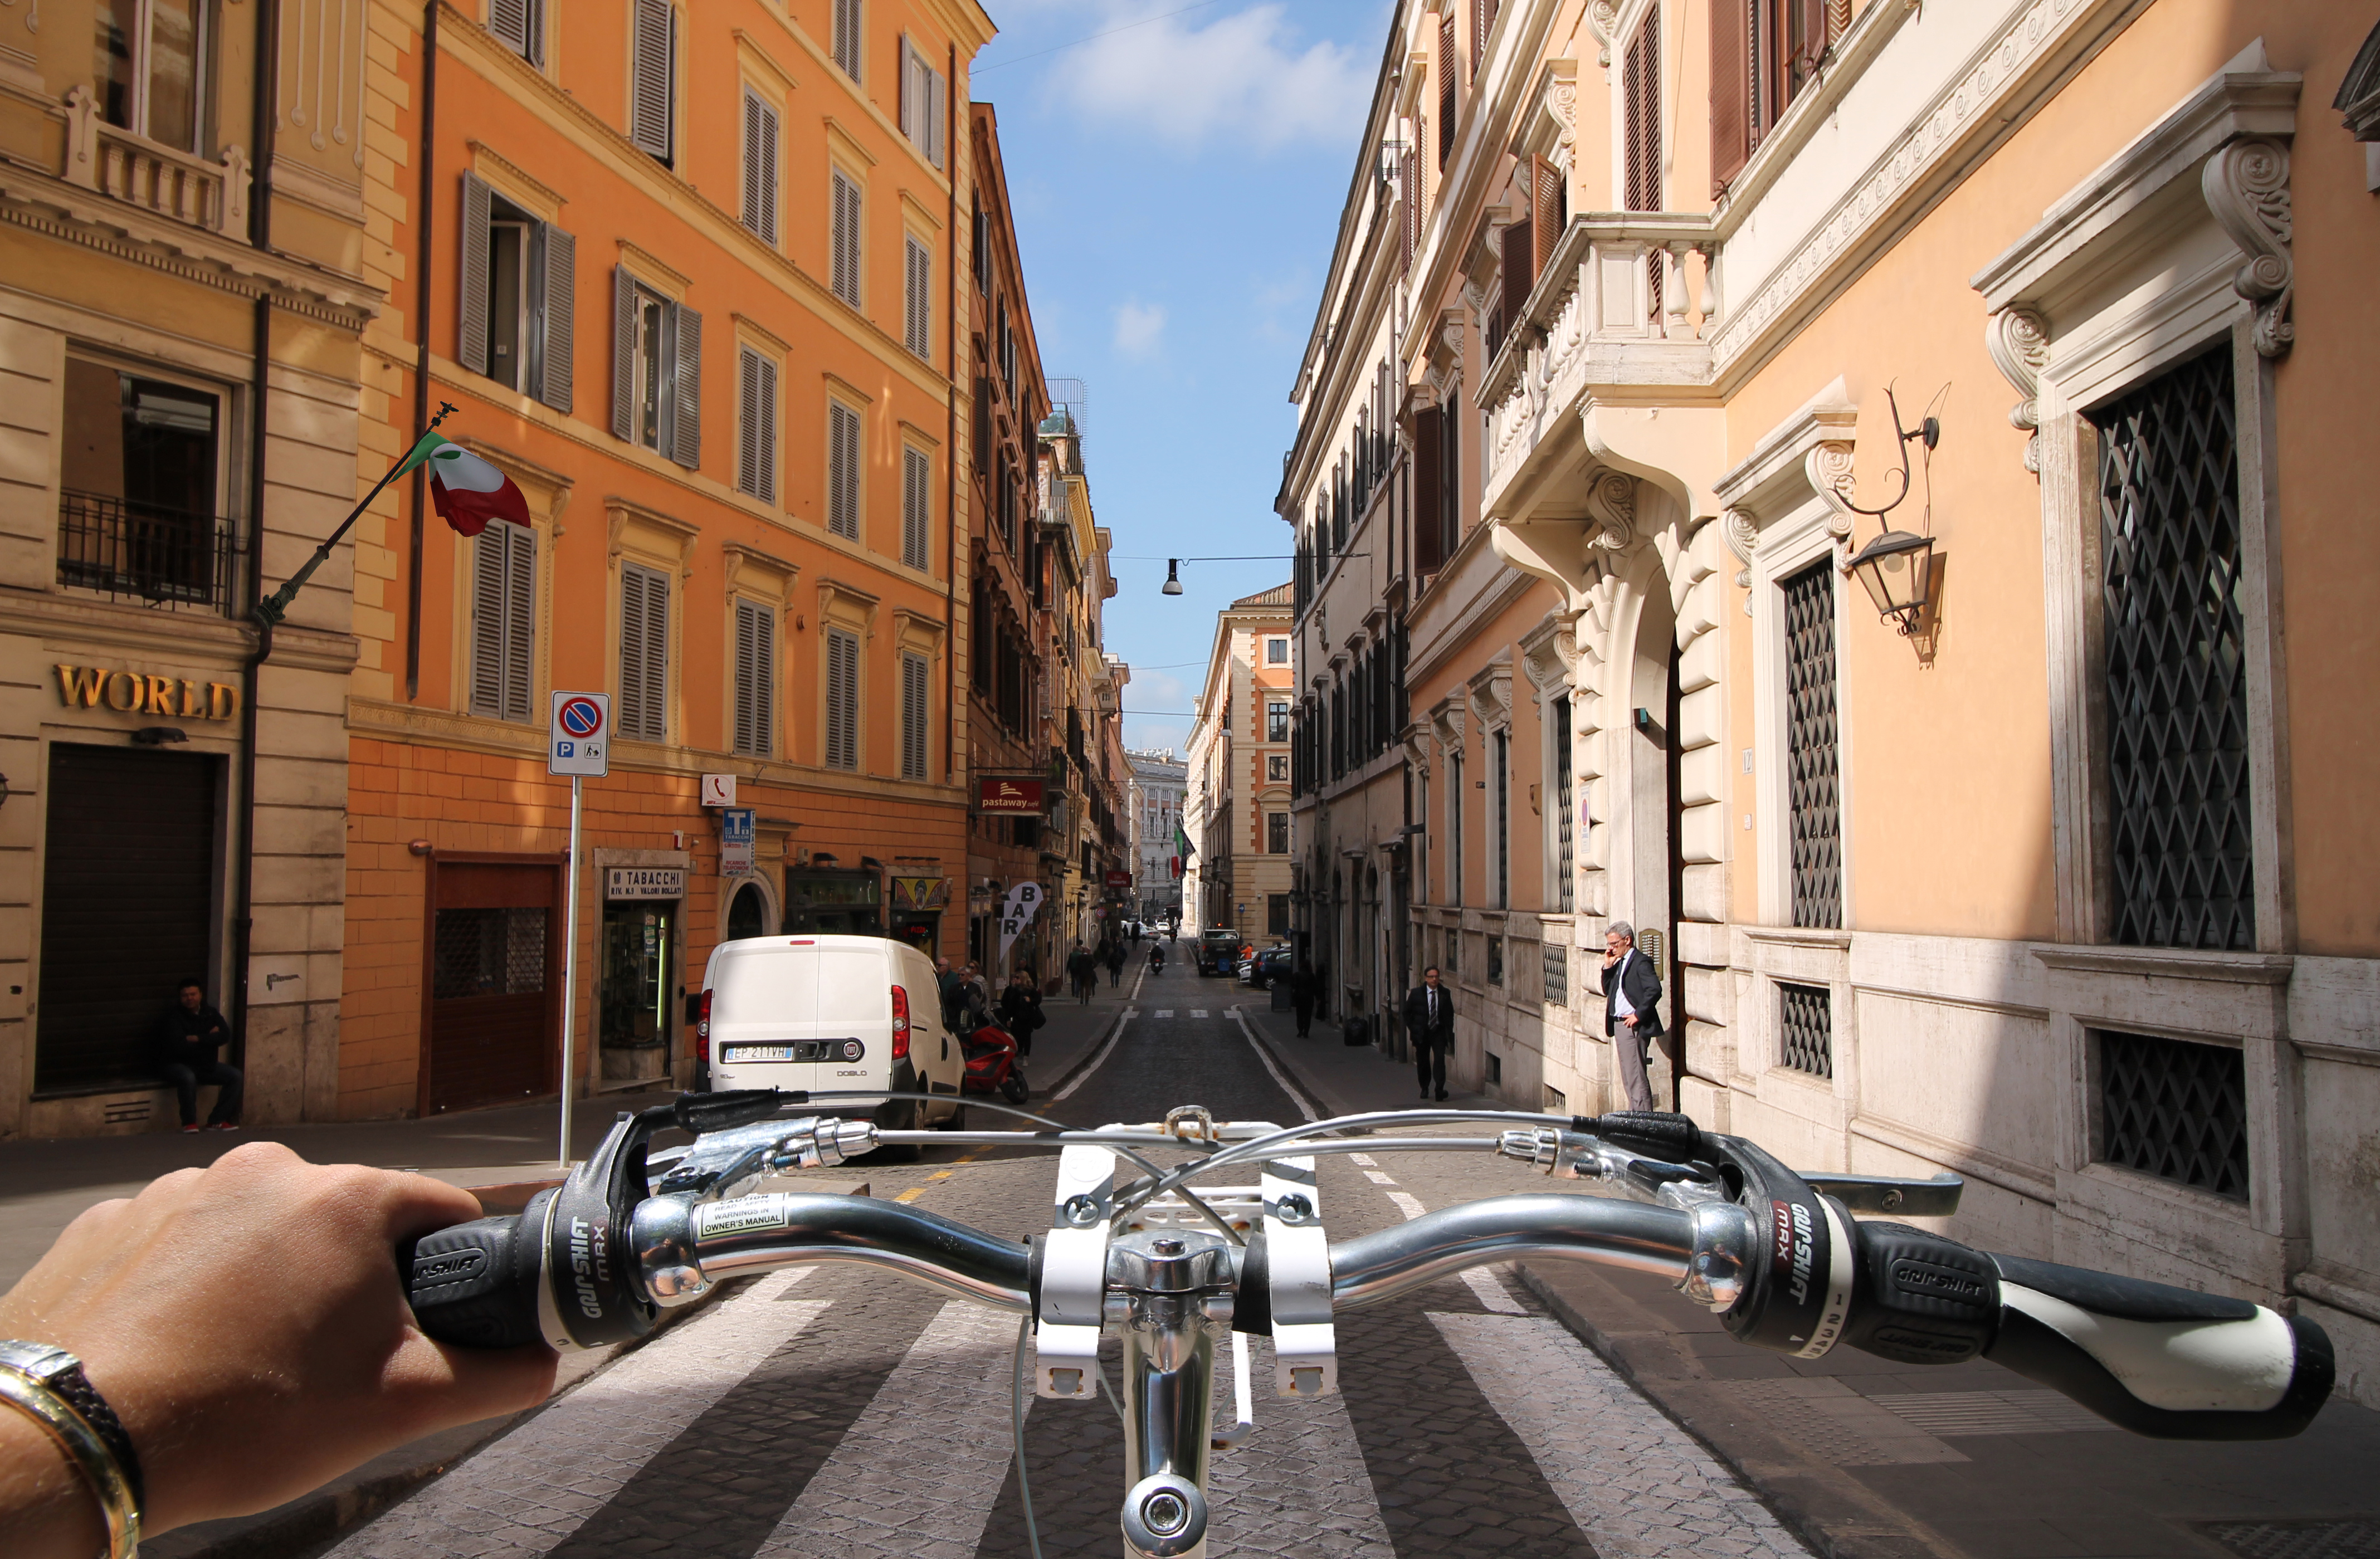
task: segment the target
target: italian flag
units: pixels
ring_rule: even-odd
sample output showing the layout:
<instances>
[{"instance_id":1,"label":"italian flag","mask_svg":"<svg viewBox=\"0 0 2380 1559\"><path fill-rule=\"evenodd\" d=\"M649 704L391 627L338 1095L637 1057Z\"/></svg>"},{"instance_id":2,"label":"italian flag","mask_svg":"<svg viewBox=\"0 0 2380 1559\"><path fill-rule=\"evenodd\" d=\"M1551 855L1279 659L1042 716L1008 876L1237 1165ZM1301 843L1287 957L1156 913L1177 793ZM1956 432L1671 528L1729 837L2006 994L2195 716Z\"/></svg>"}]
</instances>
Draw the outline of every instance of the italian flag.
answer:
<instances>
[{"instance_id":1,"label":"italian flag","mask_svg":"<svg viewBox=\"0 0 2380 1559\"><path fill-rule=\"evenodd\" d=\"M523 492L497 466L433 431L425 433L399 467L396 476L426 465L435 510L458 535L476 538L492 519L505 519L527 526L529 515Z\"/></svg>"}]
</instances>

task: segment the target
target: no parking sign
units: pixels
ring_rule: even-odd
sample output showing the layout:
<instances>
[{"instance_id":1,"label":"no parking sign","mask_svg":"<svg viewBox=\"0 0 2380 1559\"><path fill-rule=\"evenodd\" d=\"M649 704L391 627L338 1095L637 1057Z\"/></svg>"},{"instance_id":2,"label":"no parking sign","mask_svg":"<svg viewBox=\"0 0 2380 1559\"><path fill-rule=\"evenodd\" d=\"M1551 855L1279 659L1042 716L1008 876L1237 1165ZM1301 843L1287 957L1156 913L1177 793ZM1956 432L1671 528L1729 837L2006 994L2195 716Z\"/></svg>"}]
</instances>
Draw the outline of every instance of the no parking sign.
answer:
<instances>
[{"instance_id":1,"label":"no parking sign","mask_svg":"<svg viewBox=\"0 0 2380 1559\"><path fill-rule=\"evenodd\" d=\"M570 777L605 777L608 771L610 695L603 693L553 692L549 735L549 774Z\"/></svg>"}]
</instances>

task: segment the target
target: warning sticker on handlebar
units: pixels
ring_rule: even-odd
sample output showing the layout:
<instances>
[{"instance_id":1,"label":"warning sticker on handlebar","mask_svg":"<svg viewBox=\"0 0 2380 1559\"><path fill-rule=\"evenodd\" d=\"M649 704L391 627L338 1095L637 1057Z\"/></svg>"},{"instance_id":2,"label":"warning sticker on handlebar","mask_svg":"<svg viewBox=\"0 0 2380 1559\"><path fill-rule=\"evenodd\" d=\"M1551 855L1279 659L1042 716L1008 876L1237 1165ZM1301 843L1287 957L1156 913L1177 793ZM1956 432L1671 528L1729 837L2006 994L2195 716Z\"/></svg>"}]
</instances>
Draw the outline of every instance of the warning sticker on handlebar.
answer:
<instances>
[{"instance_id":1,"label":"warning sticker on handlebar","mask_svg":"<svg viewBox=\"0 0 2380 1559\"><path fill-rule=\"evenodd\" d=\"M773 1195L710 1204L699 1209L697 1235L700 1239L756 1231L785 1228L787 1222L782 1201Z\"/></svg>"}]
</instances>

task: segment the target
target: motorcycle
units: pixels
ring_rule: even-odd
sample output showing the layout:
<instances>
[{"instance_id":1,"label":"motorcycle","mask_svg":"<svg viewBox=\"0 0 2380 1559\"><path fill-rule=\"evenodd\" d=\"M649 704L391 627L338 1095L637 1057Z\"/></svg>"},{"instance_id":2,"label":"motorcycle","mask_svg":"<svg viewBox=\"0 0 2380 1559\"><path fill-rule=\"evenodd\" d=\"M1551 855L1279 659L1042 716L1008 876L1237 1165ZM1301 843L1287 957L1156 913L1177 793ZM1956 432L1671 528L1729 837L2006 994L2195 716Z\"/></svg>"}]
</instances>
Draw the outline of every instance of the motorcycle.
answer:
<instances>
[{"instance_id":1,"label":"motorcycle","mask_svg":"<svg viewBox=\"0 0 2380 1559\"><path fill-rule=\"evenodd\" d=\"M986 1021L961 1040L965 1060L962 1086L963 1094L986 1096L997 1094L1014 1105L1023 1105L1030 1094L1016 1039L999 1025Z\"/></svg>"},{"instance_id":2,"label":"motorcycle","mask_svg":"<svg viewBox=\"0 0 2380 1559\"><path fill-rule=\"evenodd\" d=\"M753 1092L698 1095L620 1118L597 1152L518 1215L485 1218L422 1237L398 1251L418 1323L429 1335L461 1346L596 1348L634 1339L722 1281L799 1264L842 1260L877 1265L1018 1318L1012 1390L1014 1459L1028 1531L1040 1550L1023 1450L1024 1393L1081 1403L1113 1396L1126 1432L1122 1535L1138 1559L1199 1559L1208 1526L1212 1451L1238 1444L1253 1429L1249 1335L1270 1338L1274 1394L1306 1400L1336 1394L1338 1321L1468 1268L1517 1260L1594 1262L1666 1277L1745 1346L1811 1360L1844 1345L1912 1368L1989 1358L2139 1435L2193 1440L2284 1439L2306 1429L2331 1393L2335 1355L2320 1326L2243 1300L1971 1248L1932 1231L1858 1214L1941 1217L1957 1211L1962 1180L1793 1171L1748 1140L1704 1130L1684 1115L1634 1111L1592 1116L1421 1108L1295 1125L1217 1121L1197 1106L1172 1109L1162 1121L1082 1130L1007 1106L984 1106L1047 1130L910 1132L834 1117L777 1118L785 1107L838 1101L843 1094ZM898 1202L830 1194L748 1193L771 1172L837 1165L882 1145L965 1143L1060 1152L1052 1227L1023 1243ZM1335 1244L1325 1234L1315 1165L1326 1154L1418 1152L1494 1153L1592 1188L1590 1194L1510 1194L1439 1209ZM1386 1128L1486 1123L1489 1135L1380 1135ZM692 1147L647 1153L653 1132L670 1125L697 1134ZM1220 1413L1218 1346L1229 1340L1232 1416ZM1099 1360L1103 1338L1122 1345L1123 1379L1111 1387ZM1191 1183L1237 1166L1242 1184ZM1168 1168L1151 1150L1194 1155Z\"/></svg>"}]
</instances>

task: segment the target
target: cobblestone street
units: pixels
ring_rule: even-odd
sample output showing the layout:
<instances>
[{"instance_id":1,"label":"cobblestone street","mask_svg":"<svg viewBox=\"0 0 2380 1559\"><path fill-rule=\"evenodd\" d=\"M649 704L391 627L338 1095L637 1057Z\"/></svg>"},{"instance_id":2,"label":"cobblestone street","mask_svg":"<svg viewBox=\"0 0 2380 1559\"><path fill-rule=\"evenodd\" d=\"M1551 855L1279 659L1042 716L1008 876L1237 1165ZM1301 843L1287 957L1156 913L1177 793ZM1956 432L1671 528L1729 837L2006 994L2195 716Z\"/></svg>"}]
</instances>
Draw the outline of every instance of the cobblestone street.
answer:
<instances>
[{"instance_id":1,"label":"cobblestone street","mask_svg":"<svg viewBox=\"0 0 2380 1559\"><path fill-rule=\"evenodd\" d=\"M338 1559L566 1554L1020 1556L1031 1553L1008 1428L1014 1319L866 1269L826 1267L771 1275L626 1357L337 1545ZM1806 1553L1730 1473L1624 1384L1502 1272L1476 1271L1340 1322L1341 1395L1302 1403L1257 1393L1255 1435L1219 1456L1209 1554L1638 1556ZM1175 1103L1203 1103L1220 1118L1292 1122L1320 1112L1268 1057L1234 1006L1257 998L1176 966L1143 984L1113 1038L1036 1106L1083 1125L1156 1118ZM1108 1406L1029 1400L1025 1448L1045 1554L1114 1554L1123 1480L1122 1428ZM1517 1164L1436 1154L1322 1159L1322 1208L1336 1239L1462 1200L1547 1185ZM1046 1227L1051 1157L946 1148L913 1165L870 1166L875 1190L1013 1238Z\"/></svg>"}]
</instances>

